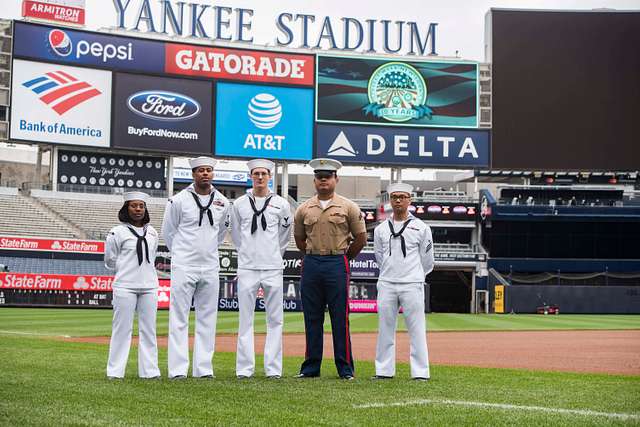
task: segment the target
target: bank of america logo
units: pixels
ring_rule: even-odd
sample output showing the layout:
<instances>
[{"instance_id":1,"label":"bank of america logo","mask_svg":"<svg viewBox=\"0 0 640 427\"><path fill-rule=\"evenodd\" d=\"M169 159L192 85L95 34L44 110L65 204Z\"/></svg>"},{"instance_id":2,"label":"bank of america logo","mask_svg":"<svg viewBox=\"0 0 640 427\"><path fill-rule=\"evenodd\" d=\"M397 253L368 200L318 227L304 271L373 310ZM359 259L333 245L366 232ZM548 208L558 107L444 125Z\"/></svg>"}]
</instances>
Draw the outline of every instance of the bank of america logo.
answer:
<instances>
[{"instance_id":1,"label":"bank of america logo","mask_svg":"<svg viewBox=\"0 0 640 427\"><path fill-rule=\"evenodd\" d=\"M355 150L346 137L342 130L328 149L327 155L349 157L355 157L356 155Z\"/></svg>"},{"instance_id":2,"label":"bank of america logo","mask_svg":"<svg viewBox=\"0 0 640 427\"><path fill-rule=\"evenodd\" d=\"M86 82L82 81L63 71L56 71L48 72L41 76L22 83L22 85L37 95L38 95L40 100L50 107L57 113L61 115L80 104L92 98L101 94L101 92Z\"/></svg>"}]
</instances>

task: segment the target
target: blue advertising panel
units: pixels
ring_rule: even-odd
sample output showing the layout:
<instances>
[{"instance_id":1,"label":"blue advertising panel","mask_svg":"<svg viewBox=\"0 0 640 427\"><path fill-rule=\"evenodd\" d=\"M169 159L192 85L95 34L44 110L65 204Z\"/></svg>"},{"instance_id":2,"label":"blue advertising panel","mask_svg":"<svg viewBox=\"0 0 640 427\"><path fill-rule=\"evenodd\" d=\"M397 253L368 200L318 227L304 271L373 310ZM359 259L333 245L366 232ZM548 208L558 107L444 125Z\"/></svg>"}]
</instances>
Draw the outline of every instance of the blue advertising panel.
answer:
<instances>
[{"instance_id":1,"label":"blue advertising panel","mask_svg":"<svg viewBox=\"0 0 640 427\"><path fill-rule=\"evenodd\" d=\"M175 78L144 76L116 72L114 79L112 146L125 149L159 151L165 153L212 155L212 118L213 88L210 82Z\"/></svg>"},{"instance_id":2,"label":"blue advertising panel","mask_svg":"<svg viewBox=\"0 0 640 427\"><path fill-rule=\"evenodd\" d=\"M134 38L115 36L56 27L15 22L13 56L18 57L64 63L85 65L94 67L133 71L164 72L165 52L164 42L158 41L151 41Z\"/></svg>"},{"instance_id":3,"label":"blue advertising panel","mask_svg":"<svg viewBox=\"0 0 640 427\"><path fill-rule=\"evenodd\" d=\"M298 160L308 160L312 158L313 134L313 89L279 87L229 83L218 83L216 99L216 121L215 154L221 156Z\"/></svg>"},{"instance_id":4,"label":"blue advertising panel","mask_svg":"<svg viewBox=\"0 0 640 427\"><path fill-rule=\"evenodd\" d=\"M365 164L434 167L473 168L489 166L490 153L489 130L462 130L360 126L318 124L316 133L317 141L316 156L333 158L347 164Z\"/></svg>"}]
</instances>

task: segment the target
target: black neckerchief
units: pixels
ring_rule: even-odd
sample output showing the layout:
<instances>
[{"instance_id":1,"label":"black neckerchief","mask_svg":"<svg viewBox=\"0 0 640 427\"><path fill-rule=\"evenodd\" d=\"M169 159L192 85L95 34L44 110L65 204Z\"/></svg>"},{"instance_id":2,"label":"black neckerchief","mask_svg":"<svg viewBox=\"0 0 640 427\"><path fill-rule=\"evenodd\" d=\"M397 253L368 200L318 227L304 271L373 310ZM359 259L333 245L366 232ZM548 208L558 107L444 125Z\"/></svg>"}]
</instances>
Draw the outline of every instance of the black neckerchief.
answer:
<instances>
[{"instance_id":1,"label":"black neckerchief","mask_svg":"<svg viewBox=\"0 0 640 427\"><path fill-rule=\"evenodd\" d=\"M139 265L141 265L143 261L143 251L142 247L144 243L146 259L147 263L150 263L149 256L149 250L148 243L146 239L147 227L143 227L143 236L138 235L136 231L131 227L127 226L130 232L137 238L136 249L138 261Z\"/></svg>"},{"instance_id":2,"label":"black neckerchief","mask_svg":"<svg viewBox=\"0 0 640 427\"><path fill-rule=\"evenodd\" d=\"M406 248L404 236L402 235L407 226L412 219L413 218L409 218L403 225L400 230L397 234L394 230L392 221L389 219L388 223L391 234L389 241L389 255L391 255L391 239L393 238L400 237L401 247L402 252L404 257L406 257Z\"/></svg>"},{"instance_id":3,"label":"black neckerchief","mask_svg":"<svg viewBox=\"0 0 640 427\"><path fill-rule=\"evenodd\" d=\"M215 193L212 189L209 200L206 206L204 207L201 205L200 200L197 194L193 192L190 192L192 195L197 205L200 210L199 221L199 226L201 226L203 217L206 211L211 227L214 223L212 213L210 207L214 199Z\"/></svg>"},{"instance_id":4,"label":"black neckerchief","mask_svg":"<svg viewBox=\"0 0 640 427\"><path fill-rule=\"evenodd\" d=\"M261 223L263 230L266 230L267 226L265 215L263 214L269 203L273 195L270 195L265 201L263 207L258 211L255 205L255 202L251 196L248 197L250 202L251 207L254 213L252 220L251 229L251 235L257 230L257 218L262 215L261 219Z\"/></svg>"}]
</instances>

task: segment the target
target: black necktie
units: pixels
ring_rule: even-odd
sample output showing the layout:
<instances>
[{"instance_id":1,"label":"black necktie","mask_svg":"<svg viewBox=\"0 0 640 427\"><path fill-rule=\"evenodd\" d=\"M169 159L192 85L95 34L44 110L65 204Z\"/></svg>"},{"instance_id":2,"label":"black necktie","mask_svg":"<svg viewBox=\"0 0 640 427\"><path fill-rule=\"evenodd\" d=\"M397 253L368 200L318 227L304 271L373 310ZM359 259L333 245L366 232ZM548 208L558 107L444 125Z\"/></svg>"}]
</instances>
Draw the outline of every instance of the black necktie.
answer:
<instances>
[{"instance_id":1,"label":"black necktie","mask_svg":"<svg viewBox=\"0 0 640 427\"><path fill-rule=\"evenodd\" d=\"M393 238L400 237L401 249L404 257L406 257L406 248L404 236L402 235L407 226L412 219L410 218L404 223L399 232L395 233L392 222L389 219L388 223L391 234L389 241L389 255L391 255L391 239Z\"/></svg>"},{"instance_id":2,"label":"black necktie","mask_svg":"<svg viewBox=\"0 0 640 427\"><path fill-rule=\"evenodd\" d=\"M207 205L204 208L201 204L198 195L192 192L191 193L197 205L200 210L199 221L199 226L201 226L203 217L206 211L211 227L214 223L212 213L210 207L214 199L215 192L212 191Z\"/></svg>"},{"instance_id":3,"label":"black necktie","mask_svg":"<svg viewBox=\"0 0 640 427\"><path fill-rule=\"evenodd\" d=\"M136 231L132 227L127 227L133 235L137 238L136 249L138 261L139 265L141 265L143 261L143 251L142 247L144 243L146 259L147 263L150 263L149 256L149 251L148 244L146 238L147 229L146 226L143 230L143 236L138 235Z\"/></svg>"},{"instance_id":4,"label":"black necktie","mask_svg":"<svg viewBox=\"0 0 640 427\"><path fill-rule=\"evenodd\" d=\"M267 207L270 201L273 196L269 196L266 200L263 206L260 210L257 210L253 198L249 195L249 201L254 213L252 220L251 229L251 235L257 230L257 220L258 216L262 215L261 219L261 223L263 230L266 230L267 226L265 215L263 213Z\"/></svg>"}]
</instances>

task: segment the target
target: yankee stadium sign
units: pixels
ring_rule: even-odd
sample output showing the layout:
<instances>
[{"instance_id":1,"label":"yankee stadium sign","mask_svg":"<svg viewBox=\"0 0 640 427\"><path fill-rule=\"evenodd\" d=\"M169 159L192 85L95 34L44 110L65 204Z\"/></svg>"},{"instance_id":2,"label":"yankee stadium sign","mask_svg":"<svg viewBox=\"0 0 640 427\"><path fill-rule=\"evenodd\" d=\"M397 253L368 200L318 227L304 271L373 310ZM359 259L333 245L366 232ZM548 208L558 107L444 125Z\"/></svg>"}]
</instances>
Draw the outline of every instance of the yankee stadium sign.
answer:
<instances>
[{"instance_id":1,"label":"yankee stadium sign","mask_svg":"<svg viewBox=\"0 0 640 427\"><path fill-rule=\"evenodd\" d=\"M436 29L438 24L433 22L393 21L385 19L358 19L350 17L333 18L285 11L277 14L274 29L276 33L275 44L279 47L292 47L310 49L326 49L348 51L363 49L368 53L382 52L395 54L418 55L436 55ZM112 0L117 16L116 27L120 29L162 34L166 35L207 39L215 41L230 41L254 43L252 32L254 10L250 9L172 0Z\"/></svg>"}]
</instances>

